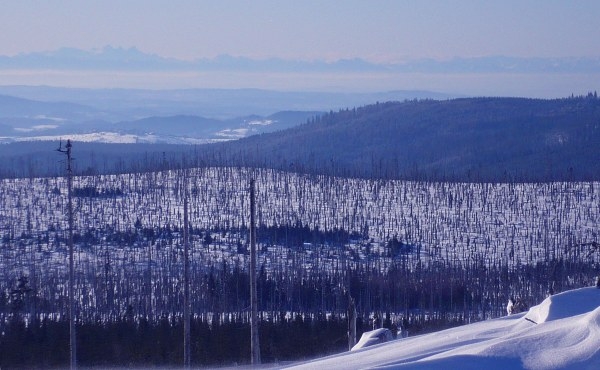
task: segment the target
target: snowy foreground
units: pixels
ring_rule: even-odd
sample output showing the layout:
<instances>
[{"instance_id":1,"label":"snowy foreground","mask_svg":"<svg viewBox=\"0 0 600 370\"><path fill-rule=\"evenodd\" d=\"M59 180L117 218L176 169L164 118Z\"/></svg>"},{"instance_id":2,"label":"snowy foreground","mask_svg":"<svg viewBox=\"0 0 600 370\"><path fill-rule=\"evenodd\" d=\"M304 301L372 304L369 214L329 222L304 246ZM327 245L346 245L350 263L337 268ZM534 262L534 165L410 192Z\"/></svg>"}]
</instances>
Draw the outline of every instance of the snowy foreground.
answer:
<instances>
[{"instance_id":1,"label":"snowy foreground","mask_svg":"<svg viewBox=\"0 0 600 370\"><path fill-rule=\"evenodd\" d=\"M399 369L568 369L600 369L600 289L591 287L569 291L549 297L540 304L531 308L528 312L446 330L426 335L393 341L364 349L332 356L289 367L295 369L351 369L374 368Z\"/></svg>"}]
</instances>

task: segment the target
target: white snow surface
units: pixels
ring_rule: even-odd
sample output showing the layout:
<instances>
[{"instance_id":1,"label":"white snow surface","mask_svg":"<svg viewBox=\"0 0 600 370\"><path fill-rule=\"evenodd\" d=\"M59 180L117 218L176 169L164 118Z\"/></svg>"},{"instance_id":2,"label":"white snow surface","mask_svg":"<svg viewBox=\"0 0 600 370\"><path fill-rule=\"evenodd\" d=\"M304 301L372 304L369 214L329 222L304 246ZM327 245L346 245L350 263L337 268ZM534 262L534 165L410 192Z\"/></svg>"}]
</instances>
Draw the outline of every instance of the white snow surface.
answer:
<instances>
[{"instance_id":1,"label":"white snow surface","mask_svg":"<svg viewBox=\"0 0 600 370\"><path fill-rule=\"evenodd\" d=\"M483 369L487 370L500 369L600 369L600 289L589 287L569 291L549 297L540 304L531 308L528 312L414 337L402 339L358 350L295 365L290 369Z\"/></svg>"}]
</instances>

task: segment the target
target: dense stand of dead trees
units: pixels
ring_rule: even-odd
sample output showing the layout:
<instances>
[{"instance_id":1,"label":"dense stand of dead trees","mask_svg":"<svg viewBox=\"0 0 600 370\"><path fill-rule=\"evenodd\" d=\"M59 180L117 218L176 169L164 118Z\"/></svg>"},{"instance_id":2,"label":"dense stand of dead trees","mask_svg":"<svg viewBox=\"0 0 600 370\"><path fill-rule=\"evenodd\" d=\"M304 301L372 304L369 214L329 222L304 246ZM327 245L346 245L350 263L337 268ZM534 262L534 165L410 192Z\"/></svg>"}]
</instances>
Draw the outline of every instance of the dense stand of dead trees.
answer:
<instances>
[{"instance_id":1,"label":"dense stand of dead trees","mask_svg":"<svg viewBox=\"0 0 600 370\"><path fill-rule=\"evenodd\" d=\"M311 319L327 313L344 318L351 295L362 323L372 320L376 314L395 324L416 331L434 321L441 326L501 316L509 296L520 295L529 305L538 302L547 294L590 284L600 268L597 250L600 210L599 183L487 184L434 183L352 179L225 167L188 169L186 182L183 171L175 170L122 175L75 177L75 280L78 318L83 322L116 322L124 318L160 323L165 317L181 319L184 312L184 228L188 219L192 319L218 323L249 320L248 243L250 205L247 190L250 177L257 180L258 308L263 320L285 320L298 314ZM63 216L67 203L65 178L6 179L0 182L2 238L0 280L0 325L17 316L28 322L63 319L68 311L65 259L68 227ZM184 200L188 197L190 215L184 216Z\"/></svg>"}]
</instances>

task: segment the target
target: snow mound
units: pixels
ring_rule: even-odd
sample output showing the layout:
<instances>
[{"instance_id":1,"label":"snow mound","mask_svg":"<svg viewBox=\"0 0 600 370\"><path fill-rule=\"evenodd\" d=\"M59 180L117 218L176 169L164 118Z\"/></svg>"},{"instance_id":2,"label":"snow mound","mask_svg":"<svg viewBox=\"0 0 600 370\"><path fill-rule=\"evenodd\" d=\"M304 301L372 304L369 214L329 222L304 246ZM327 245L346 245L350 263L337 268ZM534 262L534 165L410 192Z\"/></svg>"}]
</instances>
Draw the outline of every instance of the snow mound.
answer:
<instances>
[{"instance_id":1,"label":"snow mound","mask_svg":"<svg viewBox=\"0 0 600 370\"><path fill-rule=\"evenodd\" d=\"M559 294L548 298L525 314L514 315L455 328L420 336L398 340L295 365L298 369L488 369L600 369L600 288L582 288Z\"/></svg>"},{"instance_id":2,"label":"snow mound","mask_svg":"<svg viewBox=\"0 0 600 370\"><path fill-rule=\"evenodd\" d=\"M360 339L356 345L352 347L352 351L368 347L374 345L387 342L393 340L393 336L390 330L385 328L381 328L371 331L363 333Z\"/></svg>"},{"instance_id":3,"label":"snow mound","mask_svg":"<svg viewBox=\"0 0 600 370\"><path fill-rule=\"evenodd\" d=\"M600 306L600 289L589 287L565 292L548 297L540 304L531 308L525 316L525 319L532 321L537 324L579 315L592 311Z\"/></svg>"}]
</instances>

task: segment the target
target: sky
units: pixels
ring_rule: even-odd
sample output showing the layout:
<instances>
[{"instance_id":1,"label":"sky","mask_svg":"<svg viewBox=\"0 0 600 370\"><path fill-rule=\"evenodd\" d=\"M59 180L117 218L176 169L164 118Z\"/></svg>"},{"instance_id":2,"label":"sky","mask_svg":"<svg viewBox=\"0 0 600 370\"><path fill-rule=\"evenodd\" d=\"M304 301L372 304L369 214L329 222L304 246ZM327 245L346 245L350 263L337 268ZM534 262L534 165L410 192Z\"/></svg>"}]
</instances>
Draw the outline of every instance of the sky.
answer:
<instances>
[{"instance_id":1,"label":"sky","mask_svg":"<svg viewBox=\"0 0 600 370\"><path fill-rule=\"evenodd\" d=\"M597 21L600 15L600 0L567 1L545 0L505 0L501 1L449 0L347 0L343 1L315 0L292 1L286 0L229 0L211 1L189 0L106 0L98 2L73 0L38 1L28 0L14 1L0 0L0 25L0 55L13 56L24 53L56 50L65 47L93 50L108 46L127 48L134 47L143 52L183 60L211 58L224 54L260 59L275 57L292 60L318 60L333 61L350 58L358 58L377 63L394 63L427 58L447 60L457 57L505 56L524 57L600 57L600 28Z\"/></svg>"}]
</instances>

